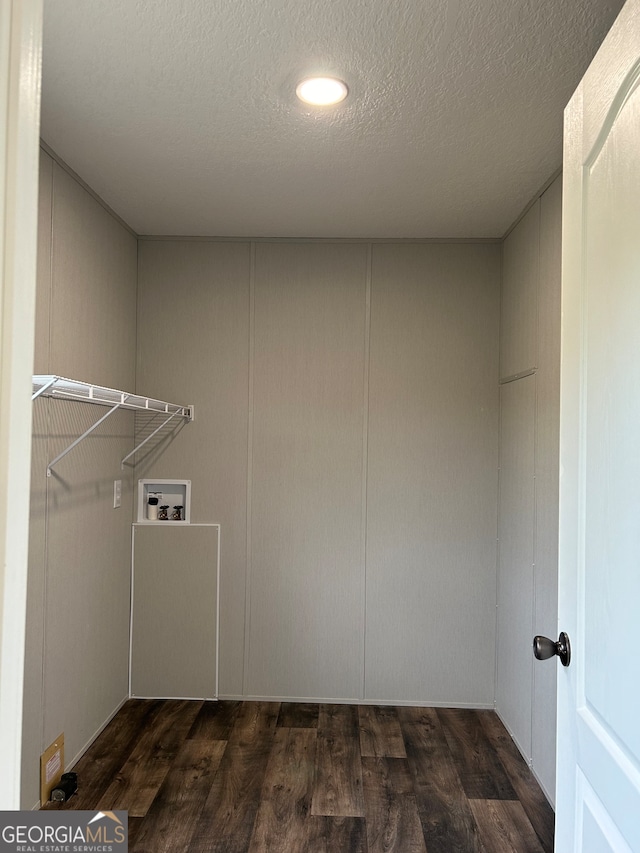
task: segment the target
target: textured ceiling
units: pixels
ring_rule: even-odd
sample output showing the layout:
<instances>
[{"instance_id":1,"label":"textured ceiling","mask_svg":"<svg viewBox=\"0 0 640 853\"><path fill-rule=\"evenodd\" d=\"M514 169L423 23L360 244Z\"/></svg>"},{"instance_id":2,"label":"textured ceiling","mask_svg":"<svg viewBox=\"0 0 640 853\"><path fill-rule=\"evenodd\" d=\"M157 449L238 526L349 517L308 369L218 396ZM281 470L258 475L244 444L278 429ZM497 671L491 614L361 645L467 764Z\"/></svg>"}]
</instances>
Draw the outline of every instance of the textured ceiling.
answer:
<instances>
[{"instance_id":1,"label":"textured ceiling","mask_svg":"<svg viewBox=\"0 0 640 853\"><path fill-rule=\"evenodd\" d=\"M45 0L42 139L139 234L206 236L415 237L500 237L534 194L561 164L562 110L623 3L619 0L256 0ZM349 84L350 97L332 110L305 107L296 101L294 90L299 78L315 73L338 75Z\"/></svg>"}]
</instances>

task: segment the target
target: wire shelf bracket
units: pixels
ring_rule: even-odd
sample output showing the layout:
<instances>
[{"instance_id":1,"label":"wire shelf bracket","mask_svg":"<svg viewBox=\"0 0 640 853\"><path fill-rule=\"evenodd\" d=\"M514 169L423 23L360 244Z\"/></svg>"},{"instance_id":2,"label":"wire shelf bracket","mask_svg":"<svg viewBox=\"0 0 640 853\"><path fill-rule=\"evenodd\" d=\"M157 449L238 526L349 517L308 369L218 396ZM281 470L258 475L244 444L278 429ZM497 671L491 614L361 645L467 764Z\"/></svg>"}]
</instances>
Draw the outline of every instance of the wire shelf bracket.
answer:
<instances>
[{"instance_id":1,"label":"wire shelf bracket","mask_svg":"<svg viewBox=\"0 0 640 853\"><path fill-rule=\"evenodd\" d=\"M56 464L112 414L119 409L146 412L150 414L164 414L168 416L163 423L141 442L121 462L121 468L137 451L175 418L179 418L187 422L194 420L194 405L185 406L167 402L144 396L92 384L55 375L33 375L32 400L42 396L72 401L76 401L109 407L109 411L101 417L96 422L47 465L47 476L51 476L52 469Z\"/></svg>"}]
</instances>

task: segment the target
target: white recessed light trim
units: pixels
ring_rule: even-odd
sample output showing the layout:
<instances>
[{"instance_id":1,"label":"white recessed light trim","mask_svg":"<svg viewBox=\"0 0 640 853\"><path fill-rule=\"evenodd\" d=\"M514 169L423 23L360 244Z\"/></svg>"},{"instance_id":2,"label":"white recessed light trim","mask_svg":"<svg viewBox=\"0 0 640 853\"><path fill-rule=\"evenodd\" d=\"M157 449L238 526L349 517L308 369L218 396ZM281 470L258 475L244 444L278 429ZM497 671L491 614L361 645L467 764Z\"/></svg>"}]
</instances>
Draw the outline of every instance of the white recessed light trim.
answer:
<instances>
[{"instance_id":1,"label":"white recessed light trim","mask_svg":"<svg viewBox=\"0 0 640 853\"><path fill-rule=\"evenodd\" d=\"M337 78L327 77L310 77L303 80L296 86L296 94L299 99L305 103L317 106L329 106L342 102L347 96L349 91L347 85L341 80Z\"/></svg>"}]
</instances>

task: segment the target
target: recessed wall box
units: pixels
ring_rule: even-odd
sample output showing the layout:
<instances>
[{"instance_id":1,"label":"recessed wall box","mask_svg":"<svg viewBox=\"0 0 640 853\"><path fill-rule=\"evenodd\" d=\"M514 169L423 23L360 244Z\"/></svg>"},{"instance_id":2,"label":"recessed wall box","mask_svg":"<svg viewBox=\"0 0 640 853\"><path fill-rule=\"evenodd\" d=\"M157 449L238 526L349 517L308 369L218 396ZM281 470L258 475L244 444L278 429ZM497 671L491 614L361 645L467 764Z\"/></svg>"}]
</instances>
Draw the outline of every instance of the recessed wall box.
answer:
<instances>
[{"instance_id":1,"label":"recessed wall box","mask_svg":"<svg viewBox=\"0 0 640 853\"><path fill-rule=\"evenodd\" d=\"M142 523L172 525L170 524L190 524L191 481L174 479L150 478L138 480L138 501L137 522ZM163 506L168 506L167 515L167 520L149 518L150 513L148 509L150 497L158 501L153 507L157 510ZM180 507L181 520L175 520L172 516L177 513L175 507Z\"/></svg>"}]
</instances>

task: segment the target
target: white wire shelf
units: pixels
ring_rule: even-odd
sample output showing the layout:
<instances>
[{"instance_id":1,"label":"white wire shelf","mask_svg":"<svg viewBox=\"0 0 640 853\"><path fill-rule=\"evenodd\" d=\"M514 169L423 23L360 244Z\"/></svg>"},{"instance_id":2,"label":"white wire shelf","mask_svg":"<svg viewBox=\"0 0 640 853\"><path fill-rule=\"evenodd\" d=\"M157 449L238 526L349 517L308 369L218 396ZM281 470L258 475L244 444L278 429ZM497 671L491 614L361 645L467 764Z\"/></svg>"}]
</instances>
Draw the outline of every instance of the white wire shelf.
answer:
<instances>
[{"instance_id":1,"label":"white wire shelf","mask_svg":"<svg viewBox=\"0 0 640 853\"><path fill-rule=\"evenodd\" d=\"M168 415L164 422L133 449L121 462L121 469L128 459L175 418L189 422L194 419L194 407L171 403L144 396L54 375L33 375L32 401L41 396L71 401L76 401L110 407L108 412L104 415L47 465L47 476L51 476L51 468L65 456L115 411L121 409L146 412L150 414Z\"/></svg>"}]
</instances>

